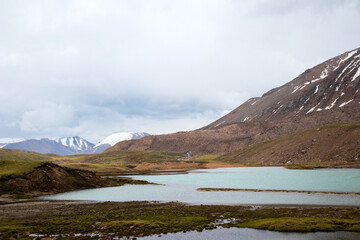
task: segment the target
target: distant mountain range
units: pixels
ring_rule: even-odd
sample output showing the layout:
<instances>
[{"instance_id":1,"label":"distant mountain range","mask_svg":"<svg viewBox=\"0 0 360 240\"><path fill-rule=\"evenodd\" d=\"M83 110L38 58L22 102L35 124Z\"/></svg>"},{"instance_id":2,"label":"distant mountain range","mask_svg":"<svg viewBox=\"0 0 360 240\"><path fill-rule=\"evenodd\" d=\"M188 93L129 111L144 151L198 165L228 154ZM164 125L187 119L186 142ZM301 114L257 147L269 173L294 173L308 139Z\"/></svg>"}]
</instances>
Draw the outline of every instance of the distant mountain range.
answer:
<instances>
[{"instance_id":1,"label":"distant mountain range","mask_svg":"<svg viewBox=\"0 0 360 240\"><path fill-rule=\"evenodd\" d=\"M198 130L146 137L144 139L121 142L106 150L107 152L119 150L147 150L177 152L186 152L190 151L195 155L232 152L259 143L280 138L284 136L309 129L315 129L330 124L360 122L360 48L342 54L307 70L291 81L267 92L260 97L251 98L231 112L214 122Z\"/></svg>"},{"instance_id":2,"label":"distant mountain range","mask_svg":"<svg viewBox=\"0 0 360 240\"><path fill-rule=\"evenodd\" d=\"M96 145L82 138L77 136L71 137L51 138L33 139L23 139L19 138L13 139L9 138L5 139L0 139L0 148L15 149L26 151L29 151L46 154L68 155L79 154L91 154L100 153L117 143L121 141L134 139L138 139L145 136L149 136L149 134L141 132L132 132L130 133L125 132L112 134Z\"/></svg>"}]
</instances>

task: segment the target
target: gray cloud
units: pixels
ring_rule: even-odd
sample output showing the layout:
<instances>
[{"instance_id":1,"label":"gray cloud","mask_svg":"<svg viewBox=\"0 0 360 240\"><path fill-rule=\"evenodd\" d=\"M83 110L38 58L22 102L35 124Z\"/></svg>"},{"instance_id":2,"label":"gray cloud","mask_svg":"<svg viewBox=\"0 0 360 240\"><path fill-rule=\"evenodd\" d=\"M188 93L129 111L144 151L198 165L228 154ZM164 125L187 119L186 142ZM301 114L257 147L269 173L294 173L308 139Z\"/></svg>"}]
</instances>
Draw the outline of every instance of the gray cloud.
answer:
<instances>
[{"instance_id":1,"label":"gray cloud","mask_svg":"<svg viewBox=\"0 0 360 240\"><path fill-rule=\"evenodd\" d=\"M359 2L355 0L273 1L192 0L128 1L65 0L37 1L12 0L0 2L0 85L0 137L28 137L80 135L96 142L103 136L116 131L147 131L153 133L160 133L199 128L239 105L250 97L257 96L272 88L288 82L307 68L336 55L359 46L360 34L357 30L360 21Z\"/></svg>"}]
</instances>

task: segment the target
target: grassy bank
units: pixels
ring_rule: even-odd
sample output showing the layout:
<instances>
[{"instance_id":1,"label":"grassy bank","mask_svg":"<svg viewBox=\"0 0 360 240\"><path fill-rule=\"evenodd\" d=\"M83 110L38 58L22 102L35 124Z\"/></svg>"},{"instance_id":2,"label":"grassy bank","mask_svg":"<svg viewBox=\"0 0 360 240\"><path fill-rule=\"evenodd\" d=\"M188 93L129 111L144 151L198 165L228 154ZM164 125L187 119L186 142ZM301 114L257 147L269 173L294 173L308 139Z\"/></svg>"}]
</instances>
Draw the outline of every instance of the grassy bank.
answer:
<instances>
[{"instance_id":1,"label":"grassy bank","mask_svg":"<svg viewBox=\"0 0 360 240\"><path fill-rule=\"evenodd\" d=\"M120 186L126 184L149 184L148 182L126 178L103 178L89 171L60 166L53 163L52 158L59 157L54 155L46 155L9 149L0 149L0 196L5 196L6 199L11 200L14 198L23 199L44 195L59 193L69 191L84 189L101 187Z\"/></svg>"},{"instance_id":2,"label":"grassy bank","mask_svg":"<svg viewBox=\"0 0 360 240\"><path fill-rule=\"evenodd\" d=\"M49 163L50 155L38 154L39 153L20 151L21 150L5 149L0 149L0 180L3 179L20 176L24 175L34 170L34 169L47 162Z\"/></svg>"},{"instance_id":3,"label":"grassy bank","mask_svg":"<svg viewBox=\"0 0 360 240\"><path fill-rule=\"evenodd\" d=\"M360 208L325 208L321 207L279 208L254 208L239 206L190 206L179 203L158 203L138 202L118 203L112 202L100 203L62 202L35 202L0 206L2 213L0 220L0 237L4 239L17 236L26 240L29 234L40 234L44 237L54 234L63 235L57 239L90 239L91 233L109 236L140 236L163 233L196 230L212 229L218 226L229 227L247 227L280 231L297 231L301 232L318 231L360 231ZM225 224L224 219L234 219ZM83 235L75 237L78 232ZM41 211L41 216L37 213Z\"/></svg>"}]
</instances>

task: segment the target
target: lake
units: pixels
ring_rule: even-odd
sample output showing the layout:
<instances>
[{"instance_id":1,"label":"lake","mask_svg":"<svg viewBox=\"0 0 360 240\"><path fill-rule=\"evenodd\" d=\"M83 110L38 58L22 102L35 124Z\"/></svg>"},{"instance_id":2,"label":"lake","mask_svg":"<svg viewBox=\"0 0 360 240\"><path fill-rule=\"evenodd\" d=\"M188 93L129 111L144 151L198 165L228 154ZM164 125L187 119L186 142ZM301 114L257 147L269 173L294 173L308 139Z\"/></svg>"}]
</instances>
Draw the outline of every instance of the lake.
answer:
<instances>
[{"instance_id":1,"label":"lake","mask_svg":"<svg viewBox=\"0 0 360 240\"><path fill-rule=\"evenodd\" d=\"M288 239L295 240L356 240L360 239L360 233L344 232L326 232L304 233L289 233L275 232L263 230L248 229L238 228L225 228L221 229L209 230L204 230L201 232L192 231L184 233L182 232L176 233L162 234L160 239L158 235L136 238L143 240L181 240L185 239L198 240L216 240L220 239L233 240L264 240L262 239L271 240L284 240Z\"/></svg>"},{"instance_id":2,"label":"lake","mask_svg":"<svg viewBox=\"0 0 360 240\"><path fill-rule=\"evenodd\" d=\"M347 192L360 193L360 169L327 169L305 170L291 170L280 167L245 167L243 168L224 168L200 170L191 171L186 174L162 175L141 175L131 176L132 178L156 183L162 185L128 185L117 187L102 188L76 191L43 197L43 199L66 200L120 201L178 201L193 204L225 204L229 205L242 204L300 204L323 205L337 205L360 206L360 195L348 195L309 193L262 192L207 192L197 191L197 188L229 188L252 189L292 190L315 191L340 192Z\"/></svg>"}]
</instances>

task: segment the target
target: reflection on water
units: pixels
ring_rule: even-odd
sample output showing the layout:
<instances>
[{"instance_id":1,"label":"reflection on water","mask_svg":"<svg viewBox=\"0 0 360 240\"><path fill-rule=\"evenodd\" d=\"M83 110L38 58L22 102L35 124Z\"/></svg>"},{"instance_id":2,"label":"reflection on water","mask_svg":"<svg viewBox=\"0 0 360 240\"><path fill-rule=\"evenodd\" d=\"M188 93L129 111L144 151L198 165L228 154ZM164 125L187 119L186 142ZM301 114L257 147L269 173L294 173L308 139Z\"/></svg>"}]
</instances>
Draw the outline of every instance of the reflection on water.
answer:
<instances>
[{"instance_id":1,"label":"reflection on water","mask_svg":"<svg viewBox=\"0 0 360 240\"><path fill-rule=\"evenodd\" d=\"M161 235L161 238L157 235L139 238L136 239L149 240L181 240L185 239L198 240L220 240L218 239L227 240L249 240L247 239L256 240L284 240L288 239L295 240L356 240L360 239L360 233L342 232L326 232L304 233L286 233L274 232L262 230L249 229L233 228L226 229L206 230L200 232L193 231L184 233L183 232L166 234Z\"/></svg>"},{"instance_id":2,"label":"reflection on water","mask_svg":"<svg viewBox=\"0 0 360 240\"><path fill-rule=\"evenodd\" d=\"M200 192L195 189L200 188L229 188L303 190L318 191L341 192L360 192L360 169L332 169L310 170L290 170L279 167L262 167L258 168L229 168L191 171L189 174L167 175L147 175L133 176L133 178L158 183L163 185L128 185L119 187L103 188L78 191L44 197L48 199L77 200L112 201L178 201L196 204L309 204L332 205L347 205L360 206L360 195L313 194L301 193L263 192Z\"/></svg>"}]
</instances>

